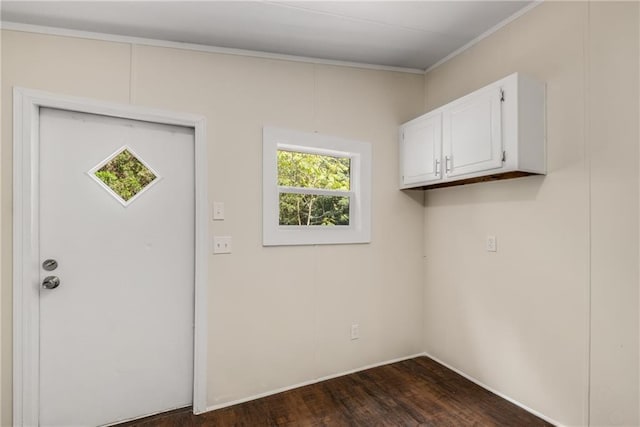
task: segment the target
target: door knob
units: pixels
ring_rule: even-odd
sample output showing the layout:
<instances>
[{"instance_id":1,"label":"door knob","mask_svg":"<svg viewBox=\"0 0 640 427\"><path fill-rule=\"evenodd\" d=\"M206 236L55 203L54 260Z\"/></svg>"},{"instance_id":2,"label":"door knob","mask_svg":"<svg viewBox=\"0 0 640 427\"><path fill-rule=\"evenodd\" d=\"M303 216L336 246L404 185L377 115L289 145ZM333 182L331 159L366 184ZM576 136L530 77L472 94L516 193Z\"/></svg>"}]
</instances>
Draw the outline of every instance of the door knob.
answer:
<instances>
[{"instance_id":1,"label":"door knob","mask_svg":"<svg viewBox=\"0 0 640 427\"><path fill-rule=\"evenodd\" d=\"M57 288L60 284L60 279L56 276L47 276L43 281L42 286L43 288L48 289L53 289Z\"/></svg>"}]
</instances>

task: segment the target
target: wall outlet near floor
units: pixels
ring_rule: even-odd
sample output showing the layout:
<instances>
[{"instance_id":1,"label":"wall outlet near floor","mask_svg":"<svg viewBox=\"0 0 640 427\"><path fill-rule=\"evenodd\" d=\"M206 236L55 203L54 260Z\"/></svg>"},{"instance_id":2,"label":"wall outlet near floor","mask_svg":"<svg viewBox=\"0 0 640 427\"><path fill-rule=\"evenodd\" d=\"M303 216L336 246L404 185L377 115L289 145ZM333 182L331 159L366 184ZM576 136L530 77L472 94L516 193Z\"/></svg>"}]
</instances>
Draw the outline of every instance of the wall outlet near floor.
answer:
<instances>
[{"instance_id":1,"label":"wall outlet near floor","mask_svg":"<svg viewBox=\"0 0 640 427\"><path fill-rule=\"evenodd\" d=\"M357 324L352 324L351 327L351 340L354 340L359 339L360 336L359 331L359 325Z\"/></svg>"},{"instance_id":2,"label":"wall outlet near floor","mask_svg":"<svg viewBox=\"0 0 640 427\"><path fill-rule=\"evenodd\" d=\"M231 253L232 245L232 238L229 236L214 236L213 241L213 254L226 254Z\"/></svg>"},{"instance_id":3,"label":"wall outlet near floor","mask_svg":"<svg viewBox=\"0 0 640 427\"><path fill-rule=\"evenodd\" d=\"M497 241L496 236L490 235L488 235L486 239L486 251L491 252L497 252Z\"/></svg>"}]
</instances>

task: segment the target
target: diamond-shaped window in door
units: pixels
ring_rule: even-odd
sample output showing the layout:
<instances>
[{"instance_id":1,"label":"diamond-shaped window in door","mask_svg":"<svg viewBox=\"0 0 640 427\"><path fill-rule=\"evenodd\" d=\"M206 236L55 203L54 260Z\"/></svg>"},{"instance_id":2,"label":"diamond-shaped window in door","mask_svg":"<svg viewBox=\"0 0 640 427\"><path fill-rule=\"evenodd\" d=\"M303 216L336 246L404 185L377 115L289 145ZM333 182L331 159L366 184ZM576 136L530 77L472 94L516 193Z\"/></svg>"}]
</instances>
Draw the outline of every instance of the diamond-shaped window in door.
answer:
<instances>
[{"instance_id":1,"label":"diamond-shaped window in door","mask_svg":"<svg viewBox=\"0 0 640 427\"><path fill-rule=\"evenodd\" d=\"M144 192L159 180L158 174L128 147L124 146L95 167L88 174L93 178L122 204L126 206L136 199Z\"/></svg>"}]
</instances>

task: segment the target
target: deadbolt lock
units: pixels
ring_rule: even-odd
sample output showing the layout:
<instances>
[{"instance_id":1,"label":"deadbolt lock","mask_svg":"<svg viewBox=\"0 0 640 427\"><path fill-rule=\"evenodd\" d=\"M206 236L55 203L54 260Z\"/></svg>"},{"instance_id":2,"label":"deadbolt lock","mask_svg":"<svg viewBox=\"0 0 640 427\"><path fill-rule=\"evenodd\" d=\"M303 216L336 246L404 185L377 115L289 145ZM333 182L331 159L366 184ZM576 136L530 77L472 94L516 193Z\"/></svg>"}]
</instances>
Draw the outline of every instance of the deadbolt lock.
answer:
<instances>
[{"instance_id":1,"label":"deadbolt lock","mask_svg":"<svg viewBox=\"0 0 640 427\"><path fill-rule=\"evenodd\" d=\"M58 266L58 262L56 260L52 259L48 259L43 262L42 267L45 271L51 271L55 270Z\"/></svg>"}]
</instances>

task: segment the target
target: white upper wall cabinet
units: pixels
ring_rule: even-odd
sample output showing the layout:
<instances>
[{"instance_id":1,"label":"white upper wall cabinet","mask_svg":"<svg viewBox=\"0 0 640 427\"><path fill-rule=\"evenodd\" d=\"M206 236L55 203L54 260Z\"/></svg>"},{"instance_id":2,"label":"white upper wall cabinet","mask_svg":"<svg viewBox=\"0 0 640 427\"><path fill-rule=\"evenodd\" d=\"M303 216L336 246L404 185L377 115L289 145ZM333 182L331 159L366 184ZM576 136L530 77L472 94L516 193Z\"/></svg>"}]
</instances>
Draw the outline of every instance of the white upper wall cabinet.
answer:
<instances>
[{"instance_id":1,"label":"white upper wall cabinet","mask_svg":"<svg viewBox=\"0 0 640 427\"><path fill-rule=\"evenodd\" d=\"M402 125L400 129L400 188L433 188L546 173L545 134L545 89L544 84L522 75L515 73Z\"/></svg>"},{"instance_id":2,"label":"white upper wall cabinet","mask_svg":"<svg viewBox=\"0 0 640 427\"><path fill-rule=\"evenodd\" d=\"M400 136L400 155L402 167L401 181L407 185L437 182L441 180L442 134L442 122L441 113L437 113L421 117L405 124L401 129Z\"/></svg>"},{"instance_id":3,"label":"white upper wall cabinet","mask_svg":"<svg viewBox=\"0 0 640 427\"><path fill-rule=\"evenodd\" d=\"M501 98L502 89L494 87L490 87L478 91L453 102L442 112L443 122L443 146L446 176L452 177L496 169L502 167Z\"/></svg>"}]
</instances>

